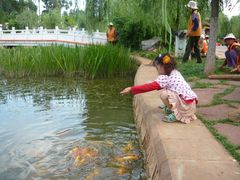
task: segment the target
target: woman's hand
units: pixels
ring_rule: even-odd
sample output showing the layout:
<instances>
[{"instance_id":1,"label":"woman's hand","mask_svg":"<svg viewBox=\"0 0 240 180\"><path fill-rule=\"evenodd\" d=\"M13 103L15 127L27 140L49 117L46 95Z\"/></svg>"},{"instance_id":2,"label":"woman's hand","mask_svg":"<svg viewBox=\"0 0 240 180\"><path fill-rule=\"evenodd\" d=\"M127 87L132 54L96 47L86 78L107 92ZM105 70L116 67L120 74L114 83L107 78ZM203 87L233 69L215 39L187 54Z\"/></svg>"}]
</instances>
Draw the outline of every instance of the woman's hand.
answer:
<instances>
[{"instance_id":1,"label":"woman's hand","mask_svg":"<svg viewBox=\"0 0 240 180\"><path fill-rule=\"evenodd\" d=\"M125 95L131 92L131 87L128 87L126 88L120 92L121 95Z\"/></svg>"}]
</instances>

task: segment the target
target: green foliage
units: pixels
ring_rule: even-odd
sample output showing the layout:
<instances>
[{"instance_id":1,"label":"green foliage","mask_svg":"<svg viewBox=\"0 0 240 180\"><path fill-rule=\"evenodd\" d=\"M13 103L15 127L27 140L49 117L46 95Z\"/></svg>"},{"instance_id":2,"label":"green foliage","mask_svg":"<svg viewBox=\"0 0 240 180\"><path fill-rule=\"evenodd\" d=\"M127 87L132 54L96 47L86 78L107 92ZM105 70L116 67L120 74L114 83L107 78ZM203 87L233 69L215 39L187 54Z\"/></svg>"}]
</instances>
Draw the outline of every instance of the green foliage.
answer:
<instances>
[{"instance_id":1,"label":"green foliage","mask_svg":"<svg viewBox=\"0 0 240 180\"><path fill-rule=\"evenodd\" d=\"M117 27L117 31L119 32L119 42L124 45L135 49L139 47L141 41L147 39L157 36L161 37L163 45L168 46L169 51L175 39L174 35L177 30L182 29L186 29L190 13L189 9L185 7L189 0L163 0L159 1L145 0L86 0L86 12L78 10L76 5L75 10L71 10L69 14L65 13L63 18L61 18L60 9L62 7L68 8L72 2L64 0L43 0L46 10L41 17L41 26L48 28L55 28L56 25L62 28L77 26L80 28L85 28L89 31L98 29L101 31L106 31L107 24L112 20ZM27 26L31 27L36 26L36 21L31 20L37 17L32 13L36 11L36 6L30 1L18 0L0 0L0 24L8 21L10 29L13 25L17 28L23 28ZM221 37L228 33L232 32L237 36L239 36L240 28L239 23L239 16L234 17L230 20L222 14L220 14L218 35ZM202 22L207 16L209 19L210 9L210 4L203 0L198 0L199 11L202 17ZM26 8L30 9L31 14L26 12ZM222 6L222 1L220 1L218 6ZM231 1L227 1L228 5Z\"/></svg>"},{"instance_id":2,"label":"green foliage","mask_svg":"<svg viewBox=\"0 0 240 180\"><path fill-rule=\"evenodd\" d=\"M219 26L218 29L218 35L219 37L223 37L227 34L231 32L231 25L229 20L227 16L222 13L219 13L219 17L218 22Z\"/></svg>"},{"instance_id":3,"label":"green foliage","mask_svg":"<svg viewBox=\"0 0 240 180\"><path fill-rule=\"evenodd\" d=\"M191 81L202 78L205 78L206 76L203 71L204 69L205 63L200 63L202 64L196 63L195 59L191 60L186 63L182 64L181 61L181 59L177 59L178 64L178 68L181 72L184 77L187 81Z\"/></svg>"},{"instance_id":4,"label":"green foliage","mask_svg":"<svg viewBox=\"0 0 240 180\"><path fill-rule=\"evenodd\" d=\"M30 28L36 27L38 24L38 20L37 22L38 17L36 13L35 12L31 10L25 9L25 10L16 16L16 21L19 27L20 28L24 29L27 25Z\"/></svg>"},{"instance_id":5,"label":"green foliage","mask_svg":"<svg viewBox=\"0 0 240 180\"><path fill-rule=\"evenodd\" d=\"M232 31L231 29L231 31L236 37L240 38L240 15L238 16L233 16L230 21Z\"/></svg>"},{"instance_id":6,"label":"green foliage","mask_svg":"<svg viewBox=\"0 0 240 180\"><path fill-rule=\"evenodd\" d=\"M87 24L86 15L84 11L75 10L77 11L70 13L70 15L74 16L75 21L76 21L79 28L86 28Z\"/></svg>"},{"instance_id":7,"label":"green foliage","mask_svg":"<svg viewBox=\"0 0 240 180\"><path fill-rule=\"evenodd\" d=\"M240 15L238 16L234 16L229 20L227 16L222 13L219 14L218 25L218 36L222 38L223 37L227 34L232 32L236 37L240 37L240 23L239 25L240 19Z\"/></svg>"},{"instance_id":8,"label":"green foliage","mask_svg":"<svg viewBox=\"0 0 240 180\"><path fill-rule=\"evenodd\" d=\"M153 51L146 51L140 50L142 51L136 51L132 53L135 54L136 54L142 57L143 57L153 60L158 56L160 55L158 54L163 54L167 52L169 52L167 47L161 46L160 48L156 49Z\"/></svg>"},{"instance_id":9,"label":"green foliage","mask_svg":"<svg viewBox=\"0 0 240 180\"><path fill-rule=\"evenodd\" d=\"M3 24L12 20L13 21L12 19L15 19L15 17L18 13L21 13L24 9L28 8L28 9L33 11L36 12L37 8L33 2L29 0L28 1L20 0L1 0L0 3L0 24ZM16 12L14 17L13 15L12 17L13 12Z\"/></svg>"},{"instance_id":10,"label":"green foliage","mask_svg":"<svg viewBox=\"0 0 240 180\"><path fill-rule=\"evenodd\" d=\"M65 7L67 10L69 7L69 2L66 0L43 0L41 1L45 4L46 12L50 11L54 9L60 9L61 7Z\"/></svg>"},{"instance_id":11,"label":"green foliage","mask_svg":"<svg viewBox=\"0 0 240 180\"><path fill-rule=\"evenodd\" d=\"M128 18L123 17L122 18L118 18L115 20L114 21L118 34L118 36L119 42L127 47L130 47L134 49L138 49L140 46L142 40L150 38L154 35L149 31L150 27L147 27L145 23L144 25L144 21L143 19L133 20L132 21L126 20Z\"/></svg>"},{"instance_id":12,"label":"green foliage","mask_svg":"<svg viewBox=\"0 0 240 180\"><path fill-rule=\"evenodd\" d=\"M83 56L83 60L80 65L85 73L85 76L88 77L92 78L92 79L96 77L114 77L114 75L123 76L127 74L131 74L135 73L135 69L136 67L135 61L130 60L129 55L130 57L130 51L118 45L114 46L111 45L103 46L98 45L100 46L91 46L87 47Z\"/></svg>"},{"instance_id":13,"label":"green foliage","mask_svg":"<svg viewBox=\"0 0 240 180\"><path fill-rule=\"evenodd\" d=\"M120 2L115 2L115 7L112 3L111 5L112 17L111 19L114 23L117 29L118 34L119 34L118 38L120 43L128 47L130 47L134 49L138 49L142 40L148 39L153 37L155 33L153 32L158 31L158 27L153 27L153 18L148 14L144 13L144 11L138 3L138 2L131 1L133 2L128 2L118 1Z\"/></svg>"},{"instance_id":14,"label":"green foliage","mask_svg":"<svg viewBox=\"0 0 240 180\"><path fill-rule=\"evenodd\" d=\"M153 60L160 54L161 54L159 50L157 52L151 51L138 51L140 52L137 51L132 53L135 54L136 54L142 57L149 58L147 59Z\"/></svg>"},{"instance_id":15,"label":"green foliage","mask_svg":"<svg viewBox=\"0 0 240 180\"><path fill-rule=\"evenodd\" d=\"M71 16L66 16L62 17L64 18L64 25L68 27L74 27L76 24L75 19Z\"/></svg>"},{"instance_id":16,"label":"green foliage","mask_svg":"<svg viewBox=\"0 0 240 180\"><path fill-rule=\"evenodd\" d=\"M10 49L0 49L1 60L0 63L0 74L10 77L40 76L58 76L56 75L69 76L82 75L88 78L114 77L116 75L123 77L135 73L136 66L135 61L131 61L129 58L129 51L121 46L115 46L109 45L105 46L99 45L94 46L82 47L67 47L61 46L41 47L27 48L21 47Z\"/></svg>"},{"instance_id":17,"label":"green foliage","mask_svg":"<svg viewBox=\"0 0 240 180\"><path fill-rule=\"evenodd\" d=\"M8 28L11 29L13 27L17 28L15 29L19 28L18 25L18 24L15 17L17 13L18 12L13 11L15 12L10 13L12 14L9 16L13 18L9 18L8 23Z\"/></svg>"},{"instance_id":18,"label":"green foliage","mask_svg":"<svg viewBox=\"0 0 240 180\"><path fill-rule=\"evenodd\" d=\"M88 23L86 25L88 29L102 29L99 27L101 27L105 18L105 11L104 6L105 0L86 0L86 11L85 9L87 20L88 18Z\"/></svg>"},{"instance_id":19,"label":"green foliage","mask_svg":"<svg viewBox=\"0 0 240 180\"><path fill-rule=\"evenodd\" d=\"M102 29L104 24L106 28L108 22L113 21L116 26L119 33L119 41L126 46L133 48L139 48L140 41L150 38L154 36L158 36L162 37L163 41L162 43L166 45L170 48L175 37L171 34L175 34L176 31L180 29L186 29L187 24L190 14L185 6L188 2L188 0L167 0L158 1L144 0L111 0L86 0L86 12L88 23L88 28L91 27L95 29L98 25L98 29ZM199 8L201 13L203 18L205 17L205 12L209 10L208 2L203 1L199 1ZM204 12L201 12L202 8Z\"/></svg>"},{"instance_id":20,"label":"green foliage","mask_svg":"<svg viewBox=\"0 0 240 180\"><path fill-rule=\"evenodd\" d=\"M54 29L56 25L57 26L61 27L62 18L61 17L60 11L59 9L55 9L48 12L49 13L44 13L41 18L41 24L45 27L49 29Z\"/></svg>"}]
</instances>

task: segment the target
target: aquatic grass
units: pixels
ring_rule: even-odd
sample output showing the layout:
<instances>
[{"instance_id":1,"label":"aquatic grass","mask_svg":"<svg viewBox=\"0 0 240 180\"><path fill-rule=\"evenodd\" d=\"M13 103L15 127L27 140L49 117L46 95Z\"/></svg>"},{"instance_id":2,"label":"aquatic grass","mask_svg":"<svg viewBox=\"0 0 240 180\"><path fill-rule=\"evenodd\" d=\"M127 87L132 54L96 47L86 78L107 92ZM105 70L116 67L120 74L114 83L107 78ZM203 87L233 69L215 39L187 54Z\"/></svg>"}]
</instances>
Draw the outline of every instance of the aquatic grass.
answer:
<instances>
[{"instance_id":1,"label":"aquatic grass","mask_svg":"<svg viewBox=\"0 0 240 180\"><path fill-rule=\"evenodd\" d=\"M100 78L118 76L123 77L136 72L136 63L130 59L130 50L118 45L114 46L110 45L95 45L93 46L89 46L83 47L79 46L71 47L60 46L40 47L33 47L29 48L23 47L18 47L10 49L0 49L0 53L1 57L0 62L0 74L9 77L25 77L32 76L36 77L41 76L76 76L82 75L87 78Z\"/></svg>"},{"instance_id":2,"label":"aquatic grass","mask_svg":"<svg viewBox=\"0 0 240 180\"><path fill-rule=\"evenodd\" d=\"M81 63L81 67L82 67L86 77L95 78L95 76L100 77L112 77L116 75L123 76L130 74L134 74L136 69L136 63L129 58L130 56L130 51L121 46L117 45L116 46L108 45L104 46L98 45L100 46L91 46L87 48L86 47L85 53L83 59L84 59Z\"/></svg>"}]
</instances>

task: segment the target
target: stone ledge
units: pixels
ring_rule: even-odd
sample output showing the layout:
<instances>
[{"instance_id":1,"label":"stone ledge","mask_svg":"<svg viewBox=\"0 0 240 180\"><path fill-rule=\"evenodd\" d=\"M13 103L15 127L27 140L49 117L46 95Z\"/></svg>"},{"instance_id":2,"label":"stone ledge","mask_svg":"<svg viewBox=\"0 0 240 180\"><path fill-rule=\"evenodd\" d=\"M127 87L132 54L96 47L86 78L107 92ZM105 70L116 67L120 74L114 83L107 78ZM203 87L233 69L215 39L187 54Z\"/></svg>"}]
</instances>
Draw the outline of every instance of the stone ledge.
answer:
<instances>
[{"instance_id":1,"label":"stone ledge","mask_svg":"<svg viewBox=\"0 0 240 180\"><path fill-rule=\"evenodd\" d=\"M215 140L211 133L207 129L199 119L189 124L175 123L166 123L160 120L165 116L161 109L157 107L162 104L159 95L157 91L150 92L141 94L135 96L133 101L135 120L138 133L145 152L145 160L148 179L167 180L180 179L185 180L196 179L207 180L205 179L218 180L223 180L227 179L231 180L240 179L240 165L233 159L219 142ZM153 66L145 65L141 65L138 70L135 77L135 85L139 85L154 80L157 76L157 71Z\"/></svg>"}]
</instances>

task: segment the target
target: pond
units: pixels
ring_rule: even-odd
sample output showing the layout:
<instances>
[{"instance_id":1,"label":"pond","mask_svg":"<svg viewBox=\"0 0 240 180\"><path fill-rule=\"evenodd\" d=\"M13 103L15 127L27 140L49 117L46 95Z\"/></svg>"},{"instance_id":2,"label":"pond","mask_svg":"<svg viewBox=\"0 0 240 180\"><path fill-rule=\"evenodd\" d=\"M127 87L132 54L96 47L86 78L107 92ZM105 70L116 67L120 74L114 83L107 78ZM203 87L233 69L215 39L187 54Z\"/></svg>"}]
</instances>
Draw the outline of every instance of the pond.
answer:
<instances>
[{"instance_id":1,"label":"pond","mask_svg":"<svg viewBox=\"0 0 240 180\"><path fill-rule=\"evenodd\" d=\"M132 102L132 96L123 97L119 95L121 89L132 84L132 79L126 79L86 80L75 78L43 78L41 79L0 79L0 178L5 180L12 179L78 179L144 179L143 155L140 147L133 119Z\"/></svg>"}]
</instances>

